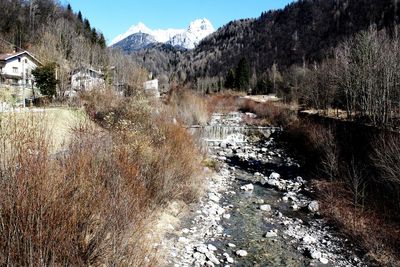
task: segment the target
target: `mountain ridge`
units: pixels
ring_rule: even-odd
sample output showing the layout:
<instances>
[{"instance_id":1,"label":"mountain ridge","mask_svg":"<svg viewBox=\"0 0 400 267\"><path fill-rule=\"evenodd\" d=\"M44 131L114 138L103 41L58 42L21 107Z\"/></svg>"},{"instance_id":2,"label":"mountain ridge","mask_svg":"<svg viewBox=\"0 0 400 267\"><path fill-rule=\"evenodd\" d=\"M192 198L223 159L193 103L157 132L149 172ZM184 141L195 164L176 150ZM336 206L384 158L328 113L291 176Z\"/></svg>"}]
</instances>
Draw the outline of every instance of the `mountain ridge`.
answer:
<instances>
[{"instance_id":1,"label":"mountain ridge","mask_svg":"<svg viewBox=\"0 0 400 267\"><path fill-rule=\"evenodd\" d=\"M113 39L109 46L112 47L122 48L123 52L130 53L145 48L149 44L148 41L153 39L153 43L162 43L186 49L194 49L201 41L203 39L214 32L216 31L211 23L207 18L193 20L187 29L175 29L171 28L167 29L161 29L153 30L147 27L144 23L140 22L137 24L130 27L127 32L119 35ZM143 34L147 34L143 44L139 41L143 38Z\"/></svg>"}]
</instances>

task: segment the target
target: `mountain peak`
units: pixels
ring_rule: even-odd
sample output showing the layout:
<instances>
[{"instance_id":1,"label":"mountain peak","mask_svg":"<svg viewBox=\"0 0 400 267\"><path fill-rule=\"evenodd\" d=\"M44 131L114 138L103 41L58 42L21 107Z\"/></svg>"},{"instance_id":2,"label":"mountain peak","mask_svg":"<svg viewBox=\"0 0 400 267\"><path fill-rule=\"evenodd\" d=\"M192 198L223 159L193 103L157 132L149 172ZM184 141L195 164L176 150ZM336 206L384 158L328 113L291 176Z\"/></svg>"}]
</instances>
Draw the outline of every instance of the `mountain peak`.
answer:
<instances>
[{"instance_id":1,"label":"mountain peak","mask_svg":"<svg viewBox=\"0 0 400 267\"><path fill-rule=\"evenodd\" d=\"M191 22L189 28L189 30L203 30L205 31L210 30L215 31L215 30L212 24L208 19L204 18L202 19L197 19Z\"/></svg>"},{"instance_id":2,"label":"mountain peak","mask_svg":"<svg viewBox=\"0 0 400 267\"><path fill-rule=\"evenodd\" d=\"M139 22L139 23L130 27L127 32L119 35L110 43L110 47L137 33L145 33L151 35L157 42L162 43L166 43L188 49L192 49L204 38L215 31L214 27L208 19L205 18L192 21L187 29L163 29L153 30L147 27L143 22Z\"/></svg>"}]
</instances>

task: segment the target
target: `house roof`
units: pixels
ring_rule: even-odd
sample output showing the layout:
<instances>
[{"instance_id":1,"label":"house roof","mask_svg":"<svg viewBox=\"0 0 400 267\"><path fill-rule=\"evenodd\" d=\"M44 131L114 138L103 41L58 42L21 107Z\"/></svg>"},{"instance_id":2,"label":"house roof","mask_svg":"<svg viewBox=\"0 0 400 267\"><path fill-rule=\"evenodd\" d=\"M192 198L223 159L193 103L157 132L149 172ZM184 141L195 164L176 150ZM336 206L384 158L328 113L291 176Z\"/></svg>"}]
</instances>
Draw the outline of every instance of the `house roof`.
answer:
<instances>
[{"instance_id":1,"label":"house roof","mask_svg":"<svg viewBox=\"0 0 400 267\"><path fill-rule=\"evenodd\" d=\"M96 70L90 67L81 67L76 69L71 73L78 73L82 71L88 71L96 73L101 76L104 75L101 71Z\"/></svg>"},{"instance_id":2,"label":"house roof","mask_svg":"<svg viewBox=\"0 0 400 267\"><path fill-rule=\"evenodd\" d=\"M28 56L41 65L43 64L40 61L27 51L22 51L20 52L14 53L10 53L0 54L0 61L6 61L16 57L20 56L24 54L28 55Z\"/></svg>"}]
</instances>

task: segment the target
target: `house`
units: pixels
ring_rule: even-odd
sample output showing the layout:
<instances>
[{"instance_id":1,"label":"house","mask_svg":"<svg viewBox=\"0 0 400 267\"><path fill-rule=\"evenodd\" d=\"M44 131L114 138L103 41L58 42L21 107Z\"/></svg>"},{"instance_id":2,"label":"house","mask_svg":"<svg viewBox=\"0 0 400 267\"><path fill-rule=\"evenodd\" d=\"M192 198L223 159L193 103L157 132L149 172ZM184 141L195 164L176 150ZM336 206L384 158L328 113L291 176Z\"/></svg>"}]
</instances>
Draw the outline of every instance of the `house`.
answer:
<instances>
[{"instance_id":1,"label":"house","mask_svg":"<svg viewBox=\"0 0 400 267\"><path fill-rule=\"evenodd\" d=\"M22 87L31 88L33 87L34 81L32 74L32 70L33 70L38 66L42 65L40 61L27 51L23 51L21 52L17 52L5 54L0 54L0 86Z\"/></svg>"},{"instance_id":2,"label":"house","mask_svg":"<svg viewBox=\"0 0 400 267\"><path fill-rule=\"evenodd\" d=\"M31 54L26 51L21 51L12 53L0 54L0 90L3 90L3 93L10 96L15 100L17 105L25 106L26 100L31 99L35 94L34 79L32 72L35 68L43 64ZM1 102L0 106L3 111L5 105L9 106L9 103Z\"/></svg>"},{"instance_id":3,"label":"house","mask_svg":"<svg viewBox=\"0 0 400 267\"><path fill-rule=\"evenodd\" d=\"M105 82L104 75L100 70L98 71L91 68L82 67L72 72L71 77L71 89L75 91L86 91L90 90L94 88L103 87L105 86Z\"/></svg>"},{"instance_id":4,"label":"house","mask_svg":"<svg viewBox=\"0 0 400 267\"><path fill-rule=\"evenodd\" d=\"M158 79L153 79L155 80L146 81L143 86L145 90L146 94L148 94L156 97L160 97L160 95L158 83Z\"/></svg>"}]
</instances>

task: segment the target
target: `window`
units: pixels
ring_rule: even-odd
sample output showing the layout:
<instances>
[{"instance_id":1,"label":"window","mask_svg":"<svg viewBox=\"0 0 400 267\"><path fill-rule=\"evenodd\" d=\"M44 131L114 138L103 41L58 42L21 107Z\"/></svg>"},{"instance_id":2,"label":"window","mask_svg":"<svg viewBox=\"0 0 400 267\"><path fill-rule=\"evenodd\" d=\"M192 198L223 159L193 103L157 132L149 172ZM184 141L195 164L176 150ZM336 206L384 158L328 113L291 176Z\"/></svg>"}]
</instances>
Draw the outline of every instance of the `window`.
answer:
<instances>
[{"instance_id":1,"label":"window","mask_svg":"<svg viewBox=\"0 0 400 267\"><path fill-rule=\"evenodd\" d=\"M14 73L18 73L18 67L14 67L12 68L13 72Z\"/></svg>"},{"instance_id":2,"label":"window","mask_svg":"<svg viewBox=\"0 0 400 267\"><path fill-rule=\"evenodd\" d=\"M27 59L23 60L26 62L24 63L28 63L28 60Z\"/></svg>"}]
</instances>

